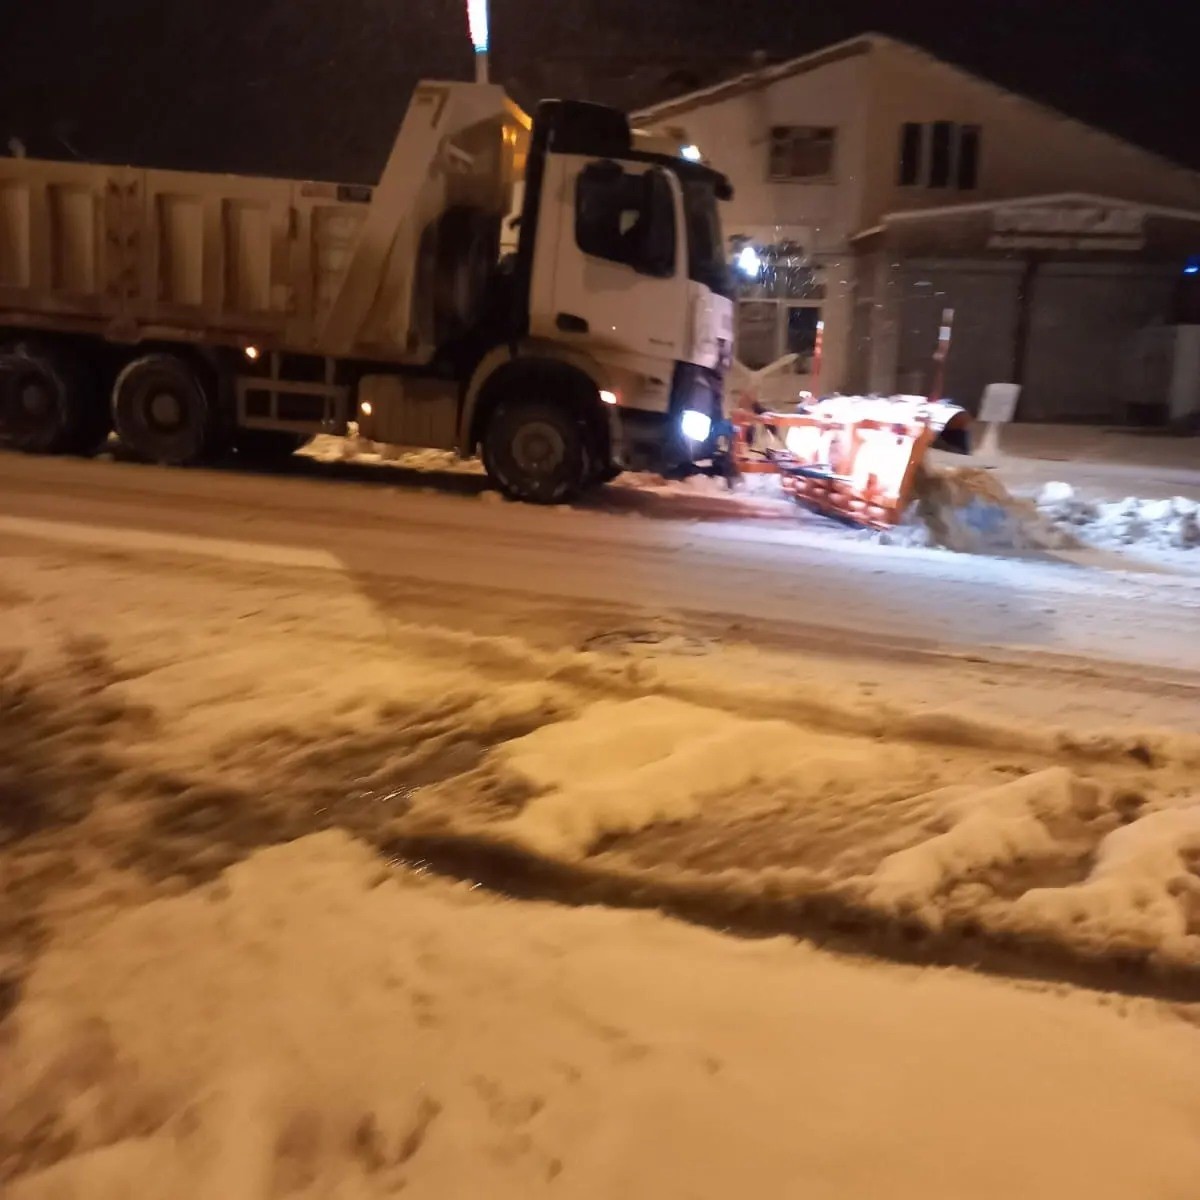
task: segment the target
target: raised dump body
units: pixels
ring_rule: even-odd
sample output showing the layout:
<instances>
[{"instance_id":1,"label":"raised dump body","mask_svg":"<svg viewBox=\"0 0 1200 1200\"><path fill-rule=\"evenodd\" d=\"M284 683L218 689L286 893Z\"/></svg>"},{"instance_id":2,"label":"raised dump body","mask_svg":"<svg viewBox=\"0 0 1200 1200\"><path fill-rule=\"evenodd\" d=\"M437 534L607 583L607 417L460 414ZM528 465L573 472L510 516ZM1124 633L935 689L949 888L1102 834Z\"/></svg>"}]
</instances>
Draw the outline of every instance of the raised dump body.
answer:
<instances>
[{"instance_id":1,"label":"raised dump body","mask_svg":"<svg viewBox=\"0 0 1200 1200\"><path fill-rule=\"evenodd\" d=\"M426 363L449 327L471 321L492 261L468 261L490 247L462 235L462 214L472 214L480 228L495 227L510 210L529 120L495 88L473 88L457 97L455 126L434 136L434 119L448 103L448 89L430 85L418 90L379 185L369 186L0 158L0 307L4 323L99 334L114 341L177 340L262 346L321 355L359 355L400 362Z\"/></svg>"}]
</instances>

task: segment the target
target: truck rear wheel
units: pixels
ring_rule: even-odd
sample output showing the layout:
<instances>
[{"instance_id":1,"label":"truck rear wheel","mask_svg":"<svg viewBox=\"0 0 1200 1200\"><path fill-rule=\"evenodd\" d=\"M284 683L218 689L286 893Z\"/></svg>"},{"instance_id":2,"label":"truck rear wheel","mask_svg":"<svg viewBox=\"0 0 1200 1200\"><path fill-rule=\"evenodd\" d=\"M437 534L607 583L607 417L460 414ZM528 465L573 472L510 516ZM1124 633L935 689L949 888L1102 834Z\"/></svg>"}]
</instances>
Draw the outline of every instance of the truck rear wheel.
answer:
<instances>
[{"instance_id":1,"label":"truck rear wheel","mask_svg":"<svg viewBox=\"0 0 1200 1200\"><path fill-rule=\"evenodd\" d=\"M15 340L0 346L0 442L30 454L93 453L109 433L108 412L96 394L95 384L84 367L66 347Z\"/></svg>"},{"instance_id":2,"label":"truck rear wheel","mask_svg":"<svg viewBox=\"0 0 1200 1200\"><path fill-rule=\"evenodd\" d=\"M582 425L576 415L567 407L539 401L514 401L502 400L490 416L483 438L483 461L489 476L498 489L512 499L541 504L563 503L575 497L587 483L588 462Z\"/></svg>"},{"instance_id":3,"label":"truck rear wheel","mask_svg":"<svg viewBox=\"0 0 1200 1200\"><path fill-rule=\"evenodd\" d=\"M213 452L218 426L215 404L207 386L190 364L172 354L154 353L130 362L118 376L113 389L112 408L115 428L122 442L135 455L149 461L175 465L187 465L201 461Z\"/></svg>"}]
</instances>

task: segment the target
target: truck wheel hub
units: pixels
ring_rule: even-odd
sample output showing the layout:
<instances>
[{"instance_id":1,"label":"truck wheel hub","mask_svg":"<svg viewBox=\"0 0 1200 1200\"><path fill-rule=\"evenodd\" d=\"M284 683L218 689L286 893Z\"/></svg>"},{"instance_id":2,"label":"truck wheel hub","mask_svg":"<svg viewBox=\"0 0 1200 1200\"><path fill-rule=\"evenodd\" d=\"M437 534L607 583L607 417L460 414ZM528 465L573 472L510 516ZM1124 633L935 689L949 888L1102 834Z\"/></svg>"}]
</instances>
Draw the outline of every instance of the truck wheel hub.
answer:
<instances>
[{"instance_id":1,"label":"truck wheel hub","mask_svg":"<svg viewBox=\"0 0 1200 1200\"><path fill-rule=\"evenodd\" d=\"M178 428L182 421L182 406L176 396L168 392L159 392L151 396L148 405L148 415L152 424L161 429L173 429Z\"/></svg>"},{"instance_id":2,"label":"truck wheel hub","mask_svg":"<svg viewBox=\"0 0 1200 1200\"><path fill-rule=\"evenodd\" d=\"M513 442L513 453L519 467L528 474L543 475L550 474L560 466L565 459L566 449L561 433L551 425L539 422L523 426L517 433Z\"/></svg>"},{"instance_id":3,"label":"truck wheel hub","mask_svg":"<svg viewBox=\"0 0 1200 1200\"><path fill-rule=\"evenodd\" d=\"M48 389L38 381L28 381L19 390L19 401L21 410L27 417L38 418L46 416L52 407L52 398Z\"/></svg>"}]
</instances>

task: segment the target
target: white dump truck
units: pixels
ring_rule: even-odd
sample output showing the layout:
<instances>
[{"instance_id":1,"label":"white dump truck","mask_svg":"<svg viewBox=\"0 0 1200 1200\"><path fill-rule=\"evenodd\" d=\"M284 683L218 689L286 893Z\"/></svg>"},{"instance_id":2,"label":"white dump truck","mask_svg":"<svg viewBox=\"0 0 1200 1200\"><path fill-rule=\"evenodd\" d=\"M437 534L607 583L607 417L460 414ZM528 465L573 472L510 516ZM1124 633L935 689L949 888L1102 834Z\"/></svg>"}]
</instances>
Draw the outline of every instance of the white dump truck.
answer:
<instances>
[{"instance_id":1,"label":"white dump truck","mask_svg":"<svg viewBox=\"0 0 1200 1200\"><path fill-rule=\"evenodd\" d=\"M114 430L130 453L151 461L189 465L229 452L263 456L289 454L315 433L344 434L352 421L367 440L480 454L495 484L513 499L556 503L629 467L676 471L710 456L732 344L732 307L717 203L731 194L724 176L681 155L680 146L633 131L623 113L592 104L546 100L529 119L496 85L426 82L418 86L378 184L362 186L0 157L0 441L27 452L89 452Z\"/></svg>"}]
</instances>

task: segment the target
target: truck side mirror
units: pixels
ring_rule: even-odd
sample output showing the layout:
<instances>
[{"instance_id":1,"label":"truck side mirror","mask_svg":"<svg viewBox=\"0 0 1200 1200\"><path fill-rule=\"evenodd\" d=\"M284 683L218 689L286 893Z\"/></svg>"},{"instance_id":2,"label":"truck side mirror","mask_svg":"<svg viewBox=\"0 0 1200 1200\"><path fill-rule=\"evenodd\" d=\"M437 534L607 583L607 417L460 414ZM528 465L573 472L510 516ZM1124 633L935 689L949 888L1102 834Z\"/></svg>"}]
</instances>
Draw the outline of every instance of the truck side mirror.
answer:
<instances>
[{"instance_id":1,"label":"truck side mirror","mask_svg":"<svg viewBox=\"0 0 1200 1200\"><path fill-rule=\"evenodd\" d=\"M642 235L637 261L634 265L640 272L654 277L668 278L674 275L676 258L676 229L674 195L668 174L658 167L643 174L644 194L642 220Z\"/></svg>"}]
</instances>

